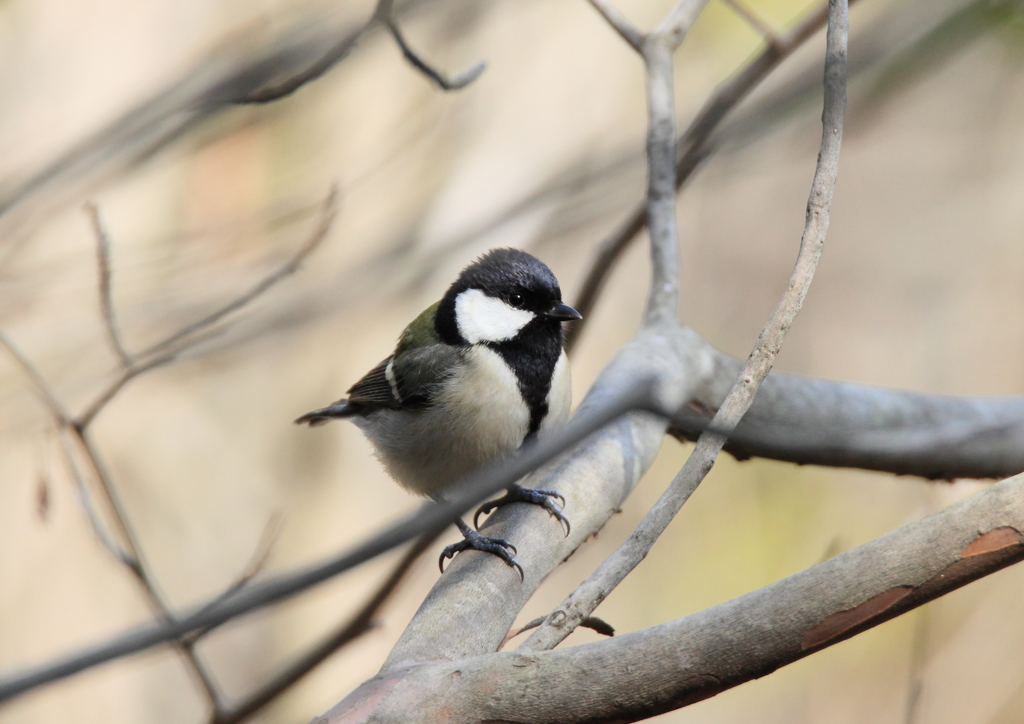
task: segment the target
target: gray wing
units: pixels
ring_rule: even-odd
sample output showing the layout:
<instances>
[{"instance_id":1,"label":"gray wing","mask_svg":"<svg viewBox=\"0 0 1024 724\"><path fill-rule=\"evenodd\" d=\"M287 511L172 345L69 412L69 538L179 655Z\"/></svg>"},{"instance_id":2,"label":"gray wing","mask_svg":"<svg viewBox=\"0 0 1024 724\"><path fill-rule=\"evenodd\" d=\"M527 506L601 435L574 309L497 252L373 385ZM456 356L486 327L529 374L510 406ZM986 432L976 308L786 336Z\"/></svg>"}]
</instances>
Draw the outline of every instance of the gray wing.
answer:
<instances>
[{"instance_id":1,"label":"gray wing","mask_svg":"<svg viewBox=\"0 0 1024 724\"><path fill-rule=\"evenodd\" d=\"M441 343L403 351L384 360L349 390L348 404L366 408L379 409L413 409L425 407L433 403L439 390L452 375L462 360L464 352L461 348Z\"/></svg>"},{"instance_id":2,"label":"gray wing","mask_svg":"<svg viewBox=\"0 0 1024 724\"><path fill-rule=\"evenodd\" d=\"M398 392L397 384L393 384L394 375L393 368L394 356L390 356L381 362L348 390L348 405L374 409L386 408L391 409L400 409L402 405L402 400Z\"/></svg>"},{"instance_id":3,"label":"gray wing","mask_svg":"<svg viewBox=\"0 0 1024 724\"><path fill-rule=\"evenodd\" d=\"M400 352L385 359L349 389L347 398L338 401L327 407L310 412L294 421L299 424L307 423L313 426L323 424L332 419L368 414L381 409L405 410L422 409L434 403L437 393L463 360L464 349L439 343Z\"/></svg>"},{"instance_id":4,"label":"gray wing","mask_svg":"<svg viewBox=\"0 0 1024 724\"><path fill-rule=\"evenodd\" d=\"M463 348L442 343L438 343L401 352L394 357L393 374L402 409L424 408L433 404L439 391L462 363L465 352Z\"/></svg>"}]
</instances>

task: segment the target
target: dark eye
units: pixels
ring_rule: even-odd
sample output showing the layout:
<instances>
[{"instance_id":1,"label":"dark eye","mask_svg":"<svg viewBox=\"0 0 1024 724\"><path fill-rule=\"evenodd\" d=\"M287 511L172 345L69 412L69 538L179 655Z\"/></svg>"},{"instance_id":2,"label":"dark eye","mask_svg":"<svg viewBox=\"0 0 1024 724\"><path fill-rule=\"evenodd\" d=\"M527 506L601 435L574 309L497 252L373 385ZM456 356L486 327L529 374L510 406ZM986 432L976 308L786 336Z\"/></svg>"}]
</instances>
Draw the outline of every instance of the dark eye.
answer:
<instances>
[{"instance_id":1,"label":"dark eye","mask_svg":"<svg viewBox=\"0 0 1024 724\"><path fill-rule=\"evenodd\" d=\"M513 293L508 296L507 300L509 305L515 308L519 309L523 308L525 303L524 299L522 295L518 293Z\"/></svg>"}]
</instances>

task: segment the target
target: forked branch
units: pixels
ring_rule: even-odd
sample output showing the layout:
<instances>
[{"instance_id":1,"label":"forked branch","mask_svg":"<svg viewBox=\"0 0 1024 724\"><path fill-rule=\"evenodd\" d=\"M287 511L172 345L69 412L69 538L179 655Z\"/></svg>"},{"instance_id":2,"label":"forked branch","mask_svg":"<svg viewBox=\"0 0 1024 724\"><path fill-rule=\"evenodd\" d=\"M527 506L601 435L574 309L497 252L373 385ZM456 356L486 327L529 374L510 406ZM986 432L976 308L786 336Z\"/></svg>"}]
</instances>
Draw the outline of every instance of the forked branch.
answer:
<instances>
[{"instance_id":1,"label":"forked branch","mask_svg":"<svg viewBox=\"0 0 1024 724\"><path fill-rule=\"evenodd\" d=\"M702 433L695 448L674 480L626 541L587 578L547 619L520 648L526 650L551 649L570 634L644 558L692 493L711 469L726 440L750 407L758 389L768 374L788 332L804 301L822 251L829 222L829 210L838 173L838 161L846 102L846 62L848 39L847 0L830 0L824 83L825 88L821 146L807 206L805 226L796 262L786 290L760 335L735 384L711 423L712 430Z\"/></svg>"}]
</instances>

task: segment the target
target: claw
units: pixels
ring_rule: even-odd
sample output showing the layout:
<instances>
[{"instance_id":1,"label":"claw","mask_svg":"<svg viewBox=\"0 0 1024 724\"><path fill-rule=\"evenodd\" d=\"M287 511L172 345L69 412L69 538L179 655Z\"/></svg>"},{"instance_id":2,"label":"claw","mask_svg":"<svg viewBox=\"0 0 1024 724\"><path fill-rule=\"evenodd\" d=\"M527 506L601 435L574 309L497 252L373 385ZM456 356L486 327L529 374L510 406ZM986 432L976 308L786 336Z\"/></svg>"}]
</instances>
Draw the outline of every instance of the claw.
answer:
<instances>
[{"instance_id":1,"label":"claw","mask_svg":"<svg viewBox=\"0 0 1024 724\"><path fill-rule=\"evenodd\" d=\"M444 572L444 560L453 558L457 553L468 550L475 550L495 555L518 573L522 582L524 578L524 570L515 557L518 551L515 546L505 539L484 537L458 519L457 523L464 536L463 540L445 547L439 558L439 567L442 573Z\"/></svg>"},{"instance_id":2,"label":"claw","mask_svg":"<svg viewBox=\"0 0 1024 724\"><path fill-rule=\"evenodd\" d=\"M563 513L560 506L555 504L555 499L560 501L563 508L565 504L565 497L555 491L525 488L518 486L511 486L503 497L495 500L486 502L479 507L474 515L474 527L479 529L479 517L499 507L512 503L520 502L536 505L546 510L564 527L566 537L570 534L571 527L570 522Z\"/></svg>"}]
</instances>

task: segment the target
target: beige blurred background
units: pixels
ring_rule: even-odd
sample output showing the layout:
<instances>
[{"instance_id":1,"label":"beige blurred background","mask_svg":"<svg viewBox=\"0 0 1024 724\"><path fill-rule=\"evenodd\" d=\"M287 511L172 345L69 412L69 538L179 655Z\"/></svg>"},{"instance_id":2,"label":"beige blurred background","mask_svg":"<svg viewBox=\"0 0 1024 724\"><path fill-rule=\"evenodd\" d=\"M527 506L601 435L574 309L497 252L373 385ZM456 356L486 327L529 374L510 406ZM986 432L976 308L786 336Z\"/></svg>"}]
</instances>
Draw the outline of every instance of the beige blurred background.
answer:
<instances>
[{"instance_id":1,"label":"beige blurred background","mask_svg":"<svg viewBox=\"0 0 1024 724\"><path fill-rule=\"evenodd\" d=\"M471 88L447 95L433 88L382 34L371 35L328 75L279 103L219 113L137 166L54 203L0 238L0 326L36 364L68 406L78 411L115 373L98 312L94 242L81 203L96 200L113 239L114 296L127 345L136 350L234 297L288 257L312 233L317 206L335 181L343 194L340 216L325 243L301 269L235 318L228 331L126 388L96 421L93 432L164 594L180 607L217 593L245 568L270 517L284 520L266 571L277 571L327 557L420 504L386 478L356 428L339 423L312 431L291 425L293 417L334 399L389 352L404 323L440 295L461 267L490 246L512 245L532 250L553 268L570 303L596 246L641 197L644 110L641 64L582 0L454 0L425 3L402 20L411 45L453 74L482 59L489 68ZM828 242L815 285L776 365L786 371L939 393L996 395L1024 393L1024 72L1024 39L1017 4L987 2L945 24L909 54L886 55L966 5L949 0L863 0L853 12L852 60L876 63L855 77ZM319 6L281 0L0 0L0 191L15 183L189 69L215 47L241 54ZM642 565L597 611L623 633L681 616L752 590L936 510L984 486L724 458ZM1007 724L1024 720L1024 569L1010 569L758 681L658 719L665 722L828 722ZM80 504L45 409L7 355L0 355L0 672L6 673L97 641L151 616L136 583L96 540ZM820 133L818 96L812 91L764 114L755 97L732 134L681 197L682 319L723 350L744 357L785 284L795 254ZM103 666L0 707L0 722L203 722L205 702L174 651L160 649ZM383 575L394 554L287 603L224 627L198 646L230 699L240 697L346 617ZM374 631L333 657L256 719L300 723L327 709L375 671L437 575L435 549L420 562ZM679 118L685 124L713 88L761 46L759 36L718 0L711 3L677 58ZM620 265L572 360L576 398L637 325L647 285L646 251L639 243ZM609 526L549 579L522 613L522 623L549 610L631 530L684 460L689 448L668 439L657 462ZM757 97L792 88L820 66L820 36L772 77ZM751 8L774 27L787 28L813 6L801 0L748 0ZM641 26L657 21L670 2L633 0L619 4ZM372 3L348 2L329 9L342 24L368 17ZM582 631L567 646L597 638Z\"/></svg>"}]
</instances>

